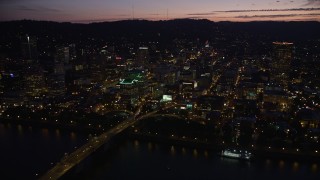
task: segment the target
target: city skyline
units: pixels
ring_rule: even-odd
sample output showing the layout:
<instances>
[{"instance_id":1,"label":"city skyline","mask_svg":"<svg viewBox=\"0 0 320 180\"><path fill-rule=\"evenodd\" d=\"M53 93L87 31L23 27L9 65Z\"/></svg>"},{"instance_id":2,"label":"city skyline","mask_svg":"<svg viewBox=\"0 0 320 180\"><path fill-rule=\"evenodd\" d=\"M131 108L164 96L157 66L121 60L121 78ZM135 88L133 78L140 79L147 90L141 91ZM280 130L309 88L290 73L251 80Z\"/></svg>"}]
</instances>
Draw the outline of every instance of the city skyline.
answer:
<instances>
[{"instance_id":1,"label":"city skyline","mask_svg":"<svg viewBox=\"0 0 320 180\"><path fill-rule=\"evenodd\" d=\"M1 17L0 21L20 20L24 19L56 21L61 22L69 22L86 23L106 21L113 21L133 19L160 20L177 19L181 18L200 19L208 19L214 21L306 21L320 21L320 0L268 0L263 2L255 0L245 0L241 1L235 0L226 0L222 2L217 1L201 0L195 1L189 0L185 1L179 0L170 1L166 0L162 1L150 0L134 0L104 1L99 0L89 1L80 0L69 2L58 0L54 1L42 0L0 0Z\"/></svg>"},{"instance_id":2,"label":"city skyline","mask_svg":"<svg viewBox=\"0 0 320 180\"><path fill-rule=\"evenodd\" d=\"M168 10L168 21L130 20L113 22L91 23L79 21L85 24L28 20L0 22L0 119L1 169L6 169L1 174L2 179L151 179L232 179L244 177L248 179L320 179L320 50L320 22L310 21L285 22L281 21L233 22L215 22L206 20L188 19L171 20ZM284 12L302 14L320 9L308 7L300 8L279 7L275 9L261 9L215 10L216 13L235 14L273 13L270 17L283 16L275 14ZM30 9L31 15L36 10ZM135 14L134 19L141 19Z\"/></svg>"}]
</instances>

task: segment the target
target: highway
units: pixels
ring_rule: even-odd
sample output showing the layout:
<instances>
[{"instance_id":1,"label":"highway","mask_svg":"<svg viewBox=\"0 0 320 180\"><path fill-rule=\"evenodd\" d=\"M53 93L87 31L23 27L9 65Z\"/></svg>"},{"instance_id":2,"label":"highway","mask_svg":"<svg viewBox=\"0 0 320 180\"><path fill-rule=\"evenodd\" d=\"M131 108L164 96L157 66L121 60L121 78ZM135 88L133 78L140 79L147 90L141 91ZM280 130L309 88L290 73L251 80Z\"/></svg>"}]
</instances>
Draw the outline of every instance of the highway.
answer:
<instances>
[{"instance_id":1,"label":"highway","mask_svg":"<svg viewBox=\"0 0 320 180\"><path fill-rule=\"evenodd\" d=\"M159 110L155 110L155 111L150 112L137 118L138 113L124 121L108 131L103 133L100 135L91 139L85 144L70 154L63 157L60 162L59 162L52 168L40 178L40 180L57 179L61 177L67 172L78 164L94 152L104 144L108 142L111 138L123 131L127 128L133 125L140 120L156 114ZM177 105L175 104L168 104L167 106L162 109L168 109L173 107Z\"/></svg>"}]
</instances>

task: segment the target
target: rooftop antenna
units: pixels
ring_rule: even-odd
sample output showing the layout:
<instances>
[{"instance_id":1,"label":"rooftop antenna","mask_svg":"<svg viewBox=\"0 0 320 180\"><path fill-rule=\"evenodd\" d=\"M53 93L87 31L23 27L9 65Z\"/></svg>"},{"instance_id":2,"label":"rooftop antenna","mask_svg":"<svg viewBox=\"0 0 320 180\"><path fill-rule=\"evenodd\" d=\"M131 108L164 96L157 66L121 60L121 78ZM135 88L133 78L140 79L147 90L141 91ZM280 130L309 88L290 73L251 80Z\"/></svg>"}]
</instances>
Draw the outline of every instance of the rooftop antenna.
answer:
<instances>
[{"instance_id":1,"label":"rooftop antenna","mask_svg":"<svg viewBox=\"0 0 320 180\"><path fill-rule=\"evenodd\" d=\"M167 8L166 17L167 21L168 20L169 12Z\"/></svg>"},{"instance_id":2,"label":"rooftop antenna","mask_svg":"<svg viewBox=\"0 0 320 180\"><path fill-rule=\"evenodd\" d=\"M169 11L167 7L167 20L168 22Z\"/></svg>"},{"instance_id":3,"label":"rooftop antenna","mask_svg":"<svg viewBox=\"0 0 320 180\"><path fill-rule=\"evenodd\" d=\"M132 20L134 20L134 1L132 1Z\"/></svg>"}]
</instances>

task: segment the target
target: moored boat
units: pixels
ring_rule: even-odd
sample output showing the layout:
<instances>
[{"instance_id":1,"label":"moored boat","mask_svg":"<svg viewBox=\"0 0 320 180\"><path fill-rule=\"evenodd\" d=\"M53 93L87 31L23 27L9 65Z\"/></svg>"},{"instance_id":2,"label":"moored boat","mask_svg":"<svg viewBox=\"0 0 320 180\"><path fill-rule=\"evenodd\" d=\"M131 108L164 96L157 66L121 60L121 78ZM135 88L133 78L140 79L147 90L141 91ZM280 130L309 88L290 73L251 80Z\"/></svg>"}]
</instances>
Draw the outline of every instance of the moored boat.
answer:
<instances>
[{"instance_id":1,"label":"moored boat","mask_svg":"<svg viewBox=\"0 0 320 180\"><path fill-rule=\"evenodd\" d=\"M252 157L252 153L248 151L244 150L236 149L224 149L223 151L222 149L221 156L226 157L238 159L250 160Z\"/></svg>"}]
</instances>

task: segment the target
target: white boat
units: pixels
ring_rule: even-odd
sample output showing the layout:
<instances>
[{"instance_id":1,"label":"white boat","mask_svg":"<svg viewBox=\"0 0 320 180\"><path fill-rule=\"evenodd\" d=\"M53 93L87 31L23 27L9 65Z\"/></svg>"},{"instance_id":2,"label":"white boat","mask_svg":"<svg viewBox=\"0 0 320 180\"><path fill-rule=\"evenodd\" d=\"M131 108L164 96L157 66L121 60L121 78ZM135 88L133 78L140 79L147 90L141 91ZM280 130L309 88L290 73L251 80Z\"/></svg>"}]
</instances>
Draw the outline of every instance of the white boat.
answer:
<instances>
[{"instance_id":1,"label":"white boat","mask_svg":"<svg viewBox=\"0 0 320 180\"><path fill-rule=\"evenodd\" d=\"M224 149L226 150L222 150L221 155L221 156L226 157L238 159L250 160L252 157L252 153L248 151L244 150L234 149Z\"/></svg>"}]
</instances>

